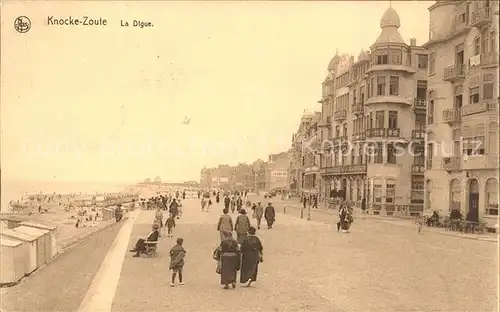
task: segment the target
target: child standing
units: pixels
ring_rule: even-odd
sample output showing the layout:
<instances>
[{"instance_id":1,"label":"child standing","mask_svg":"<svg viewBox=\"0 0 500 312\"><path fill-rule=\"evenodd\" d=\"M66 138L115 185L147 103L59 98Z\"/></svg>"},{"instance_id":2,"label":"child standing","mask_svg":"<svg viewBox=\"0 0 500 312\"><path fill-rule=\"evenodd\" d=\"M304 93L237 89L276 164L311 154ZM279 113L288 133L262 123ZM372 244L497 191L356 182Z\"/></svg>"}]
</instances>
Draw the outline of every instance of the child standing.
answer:
<instances>
[{"instance_id":1,"label":"child standing","mask_svg":"<svg viewBox=\"0 0 500 312\"><path fill-rule=\"evenodd\" d=\"M183 238L177 238L177 243L170 251L171 262L170 263L169 269L173 271L171 281L171 287L175 287L175 282L176 276L178 273L179 281L179 285L184 285L183 278L183 274L182 270L184 265L184 259L186 254L186 250L182 247L183 242Z\"/></svg>"},{"instance_id":2,"label":"child standing","mask_svg":"<svg viewBox=\"0 0 500 312\"><path fill-rule=\"evenodd\" d=\"M171 213L165 223L165 224L167 228L167 237L173 237L173 229L176 225L175 222L175 218L173 214Z\"/></svg>"}]
</instances>

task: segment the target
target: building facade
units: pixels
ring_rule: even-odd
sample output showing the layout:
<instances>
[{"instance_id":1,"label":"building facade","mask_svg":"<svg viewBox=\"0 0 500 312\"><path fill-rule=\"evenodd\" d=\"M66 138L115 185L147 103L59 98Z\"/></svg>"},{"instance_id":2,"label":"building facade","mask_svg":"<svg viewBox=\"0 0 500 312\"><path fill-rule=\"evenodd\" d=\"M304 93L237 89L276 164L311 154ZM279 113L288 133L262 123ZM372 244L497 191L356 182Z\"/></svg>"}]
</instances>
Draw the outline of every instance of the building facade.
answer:
<instances>
[{"instance_id":1,"label":"building facade","mask_svg":"<svg viewBox=\"0 0 500 312\"><path fill-rule=\"evenodd\" d=\"M429 53L427 120L427 152L425 180L425 209L436 210L445 215L453 209L458 209L470 220L485 221L488 227L498 229L498 182L499 164L498 160L499 112L499 49L498 36L499 32L498 15L498 1L438 1L430 7L430 23L429 40L425 45Z\"/></svg>"},{"instance_id":2,"label":"building facade","mask_svg":"<svg viewBox=\"0 0 500 312\"><path fill-rule=\"evenodd\" d=\"M305 111L301 117L299 127L292 137L291 147L289 150L288 179L289 191L292 196L296 196L304 192L305 180L305 167L306 169L305 147L309 139L308 135L310 126L315 118L315 115Z\"/></svg>"},{"instance_id":3,"label":"building facade","mask_svg":"<svg viewBox=\"0 0 500 312\"><path fill-rule=\"evenodd\" d=\"M320 156L319 149L320 137L319 133L320 129L319 125L321 122L321 112L315 112L311 121L305 130L305 139L306 143L303 147L302 159L303 171L303 176L301 180L302 184L301 187L304 194L317 195L319 196L321 183L320 168L319 169L320 161Z\"/></svg>"},{"instance_id":4,"label":"building facade","mask_svg":"<svg viewBox=\"0 0 500 312\"><path fill-rule=\"evenodd\" d=\"M406 44L399 33L400 20L396 11L390 6L380 20L381 33L370 48L370 52L362 52L356 60L351 56L335 56L328 65L329 74L323 85L322 112L329 115L322 117L323 125L321 134L329 143L323 144L324 150L321 162L321 174L325 180L324 195L329 196L331 190L344 190L347 200L359 202L365 197L367 205L375 214L392 215L398 210L404 210L414 215L420 214L423 210L424 148L425 116L425 97L427 89L427 52L423 47L417 46L415 38Z\"/></svg>"}]
</instances>

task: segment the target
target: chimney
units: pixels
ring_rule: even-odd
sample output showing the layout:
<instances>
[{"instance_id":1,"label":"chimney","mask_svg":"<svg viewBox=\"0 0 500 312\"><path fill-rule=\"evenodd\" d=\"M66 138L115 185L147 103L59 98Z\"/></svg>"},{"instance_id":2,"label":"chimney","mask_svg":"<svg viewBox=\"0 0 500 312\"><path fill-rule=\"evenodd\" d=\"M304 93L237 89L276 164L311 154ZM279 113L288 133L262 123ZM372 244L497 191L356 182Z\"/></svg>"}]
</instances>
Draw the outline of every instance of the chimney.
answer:
<instances>
[{"instance_id":1,"label":"chimney","mask_svg":"<svg viewBox=\"0 0 500 312\"><path fill-rule=\"evenodd\" d=\"M416 42L416 38L411 38L410 41L410 46L416 46L417 45Z\"/></svg>"}]
</instances>

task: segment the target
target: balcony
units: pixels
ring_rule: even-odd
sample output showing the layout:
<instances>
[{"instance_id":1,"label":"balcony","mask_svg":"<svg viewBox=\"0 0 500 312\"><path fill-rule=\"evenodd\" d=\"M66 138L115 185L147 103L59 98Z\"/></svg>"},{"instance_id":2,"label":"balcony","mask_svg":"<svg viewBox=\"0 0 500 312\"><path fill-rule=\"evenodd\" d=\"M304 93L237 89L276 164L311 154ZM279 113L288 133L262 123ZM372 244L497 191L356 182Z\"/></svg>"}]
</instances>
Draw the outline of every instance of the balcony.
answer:
<instances>
[{"instance_id":1,"label":"balcony","mask_svg":"<svg viewBox=\"0 0 500 312\"><path fill-rule=\"evenodd\" d=\"M385 128L373 128L371 129L367 129L365 133L366 137L371 138L377 137L381 138L385 137Z\"/></svg>"},{"instance_id":2,"label":"balcony","mask_svg":"<svg viewBox=\"0 0 500 312\"><path fill-rule=\"evenodd\" d=\"M331 116L327 116L325 121L319 124L319 127L331 128Z\"/></svg>"},{"instance_id":3,"label":"balcony","mask_svg":"<svg viewBox=\"0 0 500 312\"><path fill-rule=\"evenodd\" d=\"M364 105L361 103L357 103L352 106L352 113L357 116L360 116L364 114Z\"/></svg>"},{"instance_id":4,"label":"balcony","mask_svg":"<svg viewBox=\"0 0 500 312\"><path fill-rule=\"evenodd\" d=\"M419 175L424 174L425 170L425 166L424 165L412 164L411 171L412 174L417 174Z\"/></svg>"},{"instance_id":5,"label":"balcony","mask_svg":"<svg viewBox=\"0 0 500 312\"><path fill-rule=\"evenodd\" d=\"M412 139L415 140L424 140L425 138L426 131L423 129L418 129L416 130L412 130Z\"/></svg>"},{"instance_id":6,"label":"balcony","mask_svg":"<svg viewBox=\"0 0 500 312\"><path fill-rule=\"evenodd\" d=\"M443 122L445 122L451 125L456 123L460 123L461 121L461 111L458 109L445 109L442 114L442 118Z\"/></svg>"},{"instance_id":7,"label":"balcony","mask_svg":"<svg viewBox=\"0 0 500 312\"><path fill-rule=\"evenodd\" d=\"M453 171L457 171L461 170L461 166L460 157L446 157L442 159L442 169L449 172Z\"/></svg>"},{"instance_id":8,"label":"balcony","mask_svg":"<svg viewBox=\"0 0 500 312\"><path fill-rule=\"evenodd\" d=\"M408 64L404 64L401 58L399 57L395 57L393 58L389 58L387 62L388 63L380 64L373 63L368 70L367 73L374 71L384 71L389 70L400 71L409 72L411 73L416 72L416 68L413 67Z\"/></svg>"},{"instance_id":9,"label":"balcony","mask_svg":"<svg viewBox=\"0 0 500 312\"><path fill-rule=\"evenodd\" d=\"M353 141L360 141L365 140L366 137L365 132L361 132L363 133L357 133L353 134L352 139L353 137Z\"/></svg>"},{"instance_id":10,"label":"balcony","mask_svg":"<svg viewBox=\"0 0 500 312\"><path fill-rule=\"evenodd\" d=\"M415 98L413 108L414 106L414 111L420 111L425 112L426 110L426 99Z\"/></svg>"},{"instance_id":11,"label":"balcony","mask_svg":"<svg viewBox=\"0 0 500 312\"><path fill-rule=\"evenodd\" d=\"M334 146L338 146L346 143L348 140L347 136L343 136L345 135L341 136L335 138L334 137L332 141L333 141Z\"/></svg>"},{"instance_id":12,"label":"balcony","mask_svg":"<svg viewBox=\"0 0 500 312\"><path fill-rule=\"evenodd\" d=\"M481 54L481 65L483 66L487 66L498 65L499 63L499 53L497 52L488 52L490 53L485 53Z\"/></svg>"},{"instance_id":13,"label":"balcony","mask_svg":"<svg viewBox=\"0 0 500 312\"><path fill-rule=\"evenodd\" d=\"M366 137L369 138L381 138L385 137L385 128L374 128L370 129L367 129L365 133Z\"/></svg>"},{"instance_id":14,"label":"balcony","mask_svg":"<svg viewBox=\"0 0 500 312\"><path fill-rule=\"evenodd\" d=\"M344 121L345 120L347 115L347 111L344 109L333 112L334 113L334 120L338 122Z\"/></svg>"},{"instance_id":15,"label":"balcony","mask_svg":"<svg viewBox=\"0 0 500 312\"><path fill-rule=\"evenodd\" d=\"M495 169L499 169L499 161L498 154L495 155L484 155L470 156L465 159L462 159L461 170L474 170Z\"/></svg>"},{"instance_id":16,"label":"balcony","mask_svg":"<svg viewBox=\"0 0 500 312\"><path fill-rule=\"evenodd\" d=\"M342 171L345 173L350 174L357 174L366 173L367 171L367 165L365 164L357 164L355 165L349 165L344 167Z\"/></svg>"},{"instance_id":17,"label":"balcony","mask_svg":"<svg viewBox=\"0 0 500 312\"><path fill-rule=\"evenodd\" d=\"M453 65L446 68L444 70L443 80L446 81L450 82L454 82L458 80L466 78L465 77L466 66L465 64L461 64L459 65Z\"/></svg>"},{"instance_id":18,"label":"balcony","mask_svg":"<svg viewBox=\"0 0 500 312\"><path fill-rule=\"evenodd\" d=\"M324 170L324 174L329 175L333 175L340 174L341 172L341 166L329 166L331 167L326 167Z\"/></svg>"},{"instance_id":19,"label":"balcony","mask_svg":"<svg viewBox=\"0 0 500 312\"><path fill-rule=\"evenodd\" d=\"M472 27L479 27L483 26L492 21L492 13L491 8L482 8L473 12L472 11L470 25Z\"/></svg>"},{"instance_id":20,"label":"balcony","mask_svg":"<svg viewBox=\"0 0 500 312\"><path fill-rule=\"evenodd\" d=\"M386 128L386 133L387 137L393 137L391 138L395 137L399 138L400 136L400 129L398 128L388 128L387 130Z\"/></svg>"},{"instance_id":21,"label":"balcony","mask_svg":"<svg viewBox=\"0 0 500 312\"><path fill-rule=\"evenodd\" d=\"M470 104L466 105L461 108L461 116L466 116L481 113L487 111L487 103L484 101L480 101L482 102Z\"/></svg>"}]
</instances>

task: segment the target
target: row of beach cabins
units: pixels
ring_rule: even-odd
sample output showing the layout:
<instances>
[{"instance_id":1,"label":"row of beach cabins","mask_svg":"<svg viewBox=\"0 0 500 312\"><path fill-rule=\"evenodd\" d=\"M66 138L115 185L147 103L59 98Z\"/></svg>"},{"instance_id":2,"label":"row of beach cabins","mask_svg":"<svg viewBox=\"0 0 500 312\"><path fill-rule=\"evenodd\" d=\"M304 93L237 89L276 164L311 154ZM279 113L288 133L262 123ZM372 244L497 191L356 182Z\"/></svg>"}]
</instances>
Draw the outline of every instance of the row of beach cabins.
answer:
<instances>
[{"instance_id":1,"label":"row of beach cabins","mask_svg":"<svg viewBox=\"0 0 500 312\"><path fill-rule=\"evenodd\" d=\"M24 196L21 200L9 202L12 212L21 212L37 208L41 205L45 208L53 208L59 204L76 207L106 207L115 206L118 204L130 203L139 200L139 195L134 192L129 192L125 193L112 193L88 195L76 195L78 194L62 195L32 194Z\"/></svg>"},{"instance_id":2,"label":"row of beach cabins","mask_svg":"<svg viewBox=\"0 0 500 312\"><path fill-rule=\"evenodd\" d=\"M49 262L61 252L60 248L57 243L57 226L43 222L28 221L30 214L22 216L18 213L25 209L20 209L17 213L0 216L0 286L8 286L16 284L24 277L29 275ZM29 195L23 198L23 204L35 202L39 204L58 205L59 199L64 198L64 203L79 208L86 208L97 207L101 212L103 221L114 219L114 210L119 203L125 207L133 207L139 200L138 194L131 193L118 193L99 195L52 196L53 200L47 200L47 196L43 194Z\"/></svg>"}]
</instances>

